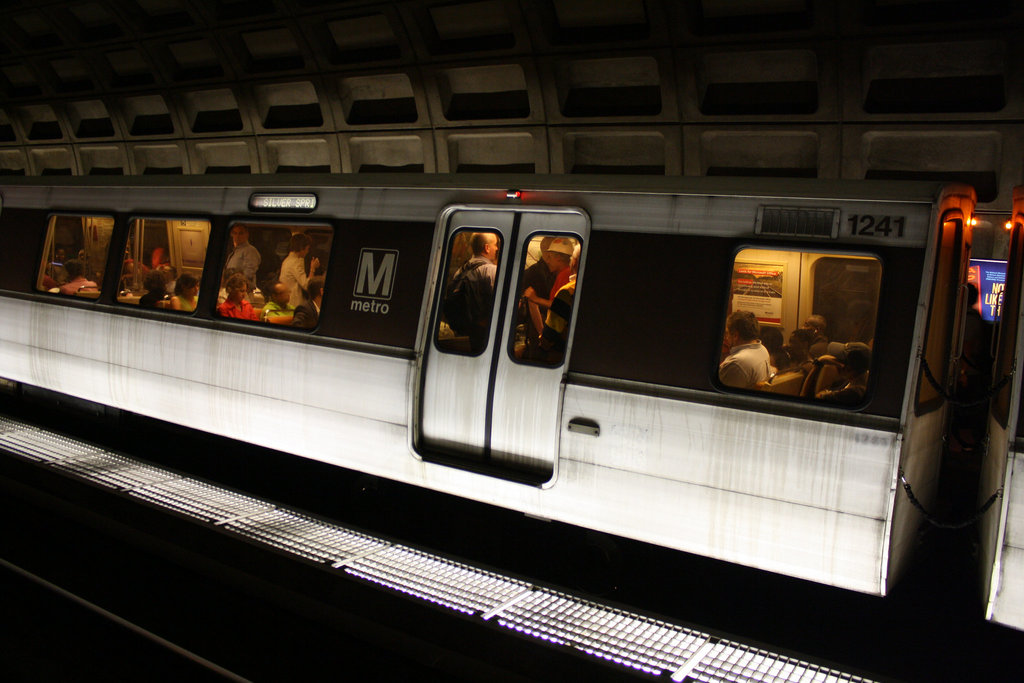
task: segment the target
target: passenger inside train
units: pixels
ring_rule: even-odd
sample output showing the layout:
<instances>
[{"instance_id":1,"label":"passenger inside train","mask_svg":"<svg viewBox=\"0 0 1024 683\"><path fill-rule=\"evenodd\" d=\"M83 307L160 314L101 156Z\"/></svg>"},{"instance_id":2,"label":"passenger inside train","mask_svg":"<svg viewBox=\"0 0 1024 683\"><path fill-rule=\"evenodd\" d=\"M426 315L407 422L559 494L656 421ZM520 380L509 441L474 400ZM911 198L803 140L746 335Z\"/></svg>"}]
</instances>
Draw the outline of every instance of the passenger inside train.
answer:
<instances>
[{"instance_id":1,"label":"passenger inside train","mask_svg":"<svg viewBox=\"0 0 1024 683\"><path fill-rule=\"evenodd\" d=\"M563 331L567 337L575 289L575 276L578 269L581 246L577 238L555 235L535 235L529 242L526 249L520 285L520 302L517 315L516 338L513 354L518 359L558 365L564 357L566 340L562 336ZM563 300L553 319L557 333L549 327L545 341L545 330L549 313L560 292Z\"/></svg>"},{"instance_id":2,"label":"passenger inside train","mask_svg":"<svg viewBox=\"0 0 1024 683\"><path fill-rule=\"evenodd\" d=\"M152 307L189 313L194 310L205 258L210 226L208 221L188 220L138 219L131 222L122 264L117 299L118 303Z\"/></svg>"},{"instance_id":3,"label":"passenger inside train","mask_svg":"<svg viewBox=\"0 0 1024 683\"><path fill-rule=\"evenodd\" d=\"M248 320L258 320L258 314L249 301L250 287L248 280L242 272L238 271L229 275L224 284L225 301L217 305L217 312L221 317Z\"/></svg>"},{"instance_id":4,"label":"passenger inside train","mask_svg":"<svg viewBox=\"0 0 1024 683\"><path fill-rule=\"evenodd\" d=\"M223 288L218 300L217 313L223 317L311 329L319 318L319 300L323 295L323 287L333 235L333 228L319 225L234 224L231 229L231 242L225 255L222 273ZM295 320L301 309L303 313L301 324ZM246 305L237 300L241 291ZM317 292L313 294L314 280L318 283Z\"/></svg>"},{"instance_id":5,"label":"passenger inside train","mask_svg":"<svg viewBox=\"0 0 1024 683\"><path fill-rule=\"evenodd\" d=\"M37 279L36 288L41 291L94 299L99 297L109 244L113 230L113 219L105 216L88 216L54 215L49 222L41 267Z\"/></svg>"},{"instance_id":6,"label":"passenger inside train","mask_svg":"<svg viewBox=\"0 0 1024 683\"><path fill-rule=\"evenodd\" d=\"M576 281L581 250L580 245L576 243L572 253L567 277L568 281L556 290L550 302L538 343L543 361L553 365L561 363L565 355L576 287ZM558 286L557 278L554 286Z\"/></svg>"},{"instance_id":7,"label":"passenger inside train","mask_svg":"<svg viewBox=\"0 0 1024 683\"><path fill-rule=\"evenodd\" d=\"M291 325L296 309L289 302L291 295L290 289L279 279L268 288L270 299L261 310L259 318L262 322L287 325Z\"/></svg>"},{"instance_id":8,"label":"passenger inside train","mask_svg":"<svg viewBox=\"0 0 1024 683\"><path fill-rule=\"evenodd\" d=\"M819 400L850 405L856 405L862 402L866 396L871 356L871 349L865 344L858 342L852 342L844 345L830 344L830 355L821 357L817 362L830 362L833 358L838 364L838 380L828 388L817 392L814 397Z\"/></svg>"},{"instance_id":9,"label":"passenger inside train","mask_svg":"<svg viewBox=\"0 0 1024 683\"><path fill-rule=\"evenodd\" d=\"M173 294L170 300L170 309L186 312L191 312L195 310L200 282L198 278L189 273L184 273L175 280Z\"/></svg>"},{"instance_id":10,"label":"passenger inside train","mask_svg":"<svg viewBox=\"0 0 1024 683\"><path fill-rule=\"evenodd\" d=\"M733 311L727 319L724 340L729 352L719 365L718 372L719 380L726 386L738 388L752 388L761 383L768 381L771 376L769 352L760 340L760 327L756 316L750 311Z\"/></svg>"},{"instance_id":11,"label":"passenger inside train","mask_svg":"<svg viewBox=\"0 0 1024 683\"><path fill-rule=\"evenodd\" d=\"M318 324L321 308L324 280L323 276L315 276L309 279L307 290L308 298L295 309L291 325L295 327L311 329Z\"/></svg>"},{"instance_id":12,"label":"passenger inside train","mask_svg":"<svg viewBox=\"0 0 1024 683\"><path fill-rule=\"evenodd\" d=\"M479 355L486 347L490 329L498 267L497 263L501 248L501 240L498 233L489 231L460 231L453 236L439 322L436 339L439 348L446 351Z\"/></svg>"},{"instance_id":13,"label":"passenger inside train","mask_svg":"<svg viewBox=\"0 0 1024 683\"><path fill-rule=\"evenodd\" d=\"M522 278L522 298L525 299L523 321L527 326L527 338L532 339L540 339L544 326L544 319L557 291L569 281L570 265L574 249L577 245L573 238L549 236L534 236L527 251L527 261L534 253L540 256L525 268ZM528 344L528 349L534 349L533 345Z\"/></svg>"},{"instance_id":14,"label":"passenger inside train","mask_svg":"<svg viewBox=\"0 0 1024 683\"><path fill-rule=\"evenodd\" d=\"M849 406L861 405L867 396L875 320L877 314L881 277L881 263L875 257L745 248L735 256L729 311L723 333L724 343L716 376L725 388L766 392ZM788 328L789 333L786 345L777 346Z\"/></svg>"},{"instance_id":15,"label":"passenger inside train","mask_svg":"<svg viewBox=\"0 0 1024 683\"><path fill-rule=\"evenodd\" d=\"M221 274L222 287L216 305L218 315L236 320L250 320L291 327L297 305L308 301L310 279L326 273L333 233L331 227L320 225L258 224L232 224ZM209 221L192 219L141 218L131 221L123 249L116 301L121 304L156 308L190 314L196 309L211 227ZM99 296L114 223L110 216L53 216L48 227L44 255L35 286L41 291L92 298ZM282 266L291 255L287 273L282 278ZM248 306L238 302L239 293Z\"/></svg>"},{"instance_id":16,"label":"passenger inside train","mask_svg":"<svg viewBox=\"0 0 1024 683\"><path fill-rule=\"evenodd\" d=\"M164 273L159 270L151 270L146 275L143 284L145 292L138 300L138 304L143 307L164 308L166 299L166 282Z\"/></svg>"}]
</instances>

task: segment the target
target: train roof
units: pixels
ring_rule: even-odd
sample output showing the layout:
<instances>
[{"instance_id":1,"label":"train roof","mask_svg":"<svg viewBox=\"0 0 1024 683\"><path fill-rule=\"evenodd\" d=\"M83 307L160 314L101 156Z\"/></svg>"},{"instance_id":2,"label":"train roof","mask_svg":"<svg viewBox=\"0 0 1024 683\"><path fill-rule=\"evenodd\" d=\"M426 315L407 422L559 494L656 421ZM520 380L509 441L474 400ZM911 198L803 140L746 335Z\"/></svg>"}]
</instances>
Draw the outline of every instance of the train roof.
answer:
<instances>
[{"instance_id":1,"label":"train roof","mask_svg":"<svg viewBox=\"0 0 1024 683\"><path fill-rule=\"evenodd\" d=\"M596 175L477 174L376 174L248 174L115 176L27 177L7 177L0 179L0 191L9 186L88 188L146 188L167 187L279 189L285 191L336 188L356 188L466 191L540 191L627 194L661 194L721 196L794 197L825 199L850 199L933 203L947 187L958 193L969 192L968 186L935 181L733 177L688 177Z\"/></svg>"}]
</instances>

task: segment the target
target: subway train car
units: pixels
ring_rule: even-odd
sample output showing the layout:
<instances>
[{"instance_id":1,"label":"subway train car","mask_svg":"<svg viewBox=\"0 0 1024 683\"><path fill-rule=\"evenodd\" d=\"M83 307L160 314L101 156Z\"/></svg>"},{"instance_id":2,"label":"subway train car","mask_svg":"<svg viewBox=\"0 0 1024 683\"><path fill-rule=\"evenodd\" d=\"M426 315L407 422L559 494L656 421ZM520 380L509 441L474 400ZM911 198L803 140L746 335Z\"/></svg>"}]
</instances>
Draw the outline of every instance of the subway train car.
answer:
<instances>
[{"instance_id":1,"label":"subway train car","mask_svg":"<svg viewBox=\"0 0 1024 683\"><path fill-rule=\"evenodd\" d=\"M1011 234L1006 268L1004 300L1002 304L1002 323L998 328L995 359L992 375L995 385L1008 375L1011 381L993 394L988 415L988 444L986 456L981 463L979 501L982 505L993 491L1003 490L1003 495L995 507L996 513L982 516L980 527L980 558L987 619L1024 630L1024 425L1021 396L1024 391L1020 370L1024 365L1024 335L1020 334L1024 320L1024 307L1020 304L1024 285L1024 186L1014 189L1012 214L1006 224Z\"/></svg>"},{"instance_id":2,"label":"subway train car","mask_svg":"<svg viewBox=\"0 0 1024 683\"><path fill-rule=\"evenodd\" d=\"M910 557L921 516L899 485L902 475L927 507L935 495L948 408L941 394L953 384L975 196L968 186L931 183L762 179L423 176L6 178L0 192L0 378L348 468L632 539L870 594L885 595ZM753 320L763 344L752 370L738 359Z\"/></svg>"}]
</instances>

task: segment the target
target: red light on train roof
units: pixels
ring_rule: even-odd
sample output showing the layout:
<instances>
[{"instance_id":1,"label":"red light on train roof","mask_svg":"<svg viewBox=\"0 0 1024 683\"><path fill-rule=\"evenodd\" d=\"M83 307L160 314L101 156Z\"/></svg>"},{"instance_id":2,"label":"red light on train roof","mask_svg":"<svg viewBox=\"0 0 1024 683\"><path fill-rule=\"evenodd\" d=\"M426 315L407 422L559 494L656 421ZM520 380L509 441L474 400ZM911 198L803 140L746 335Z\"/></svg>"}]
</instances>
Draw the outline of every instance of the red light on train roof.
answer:
<instances>
[{"instance_id":1,"label":"red light on train roof","mask_svg":"<svg viewBox=\"0 0 1024 683\"><path fill-rule=\"evenodd\" d=\"M506 200L520 200L522 197L522 193L520 190L511 190L506 190Z\"/></svg>"}]
</instances>

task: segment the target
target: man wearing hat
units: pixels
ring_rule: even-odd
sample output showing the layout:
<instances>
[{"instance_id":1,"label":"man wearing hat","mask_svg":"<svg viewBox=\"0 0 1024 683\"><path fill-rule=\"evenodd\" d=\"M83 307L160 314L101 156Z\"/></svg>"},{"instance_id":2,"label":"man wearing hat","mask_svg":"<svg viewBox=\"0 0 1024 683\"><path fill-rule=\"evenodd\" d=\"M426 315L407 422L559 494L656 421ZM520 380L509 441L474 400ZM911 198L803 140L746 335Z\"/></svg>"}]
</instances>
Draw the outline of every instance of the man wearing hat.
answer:
<instances>
[{"instance_id":1,"label":"man wearing hat","mask_svg":"<svg viewBox=\"0 0 1024 683\"><path fill-rule=\"evenodd\" d=\"M856 405L863 401L866 393L871 357L871 350L866 344L856 342L844 344L840 349L836 343L829 344L829 351L843 364L839 374L840 380L834 387L819 392L816 396L819 400L840 403L848 405Z\"/></svg>"},{"instance_id":2,"label":"man wearing hat","mask_svg":"<svg viewBox=\"0 0 1024 683\"><path fill-rule=\"evenodd\" d=\"M562 237L544 239L541 244L542 251L541 258L523 273L523 296L529 302L530 318L534 328L533 335L538 336L542 332L544 316L551 304L550 295L559 273L569 268L576 241Z\"/></svg>"}]
</instances>

